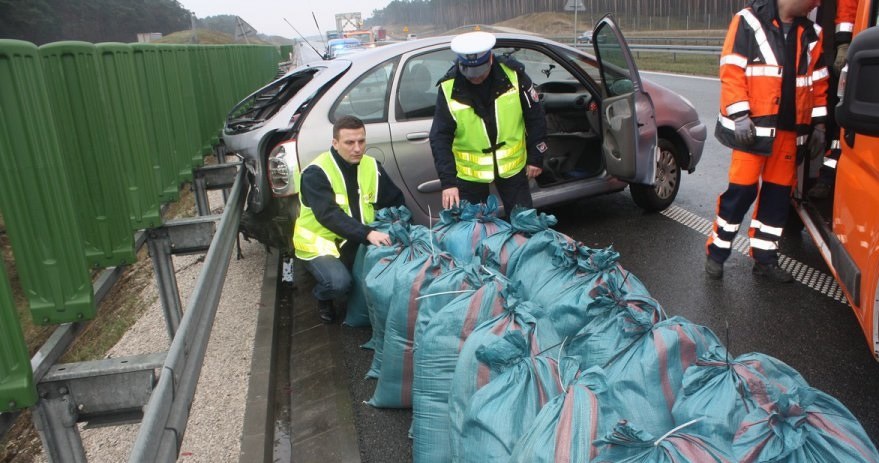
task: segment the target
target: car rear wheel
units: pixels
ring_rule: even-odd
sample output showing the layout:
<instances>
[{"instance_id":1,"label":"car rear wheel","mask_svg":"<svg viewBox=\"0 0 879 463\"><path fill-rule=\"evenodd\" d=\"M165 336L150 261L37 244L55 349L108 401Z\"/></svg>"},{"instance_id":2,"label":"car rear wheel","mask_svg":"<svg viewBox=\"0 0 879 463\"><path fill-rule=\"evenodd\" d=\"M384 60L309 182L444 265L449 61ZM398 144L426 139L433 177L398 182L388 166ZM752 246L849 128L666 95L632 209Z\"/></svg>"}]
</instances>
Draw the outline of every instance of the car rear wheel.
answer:
<instances>
[{"instance_id":1,"label":"car rear wheel","mask_svg":"<svg viewBox=\"0 0 879 463\"><path fill-rule=\"evenodd\" d=\"M655 185L630 184L630 192L635 203L644 210L654 212L664 210L672 204L678 192L681 178L681 171L676 158L676 147L671 141L664 139L658 139L658 145L660 153L657 159Z\"/></svg>"}]
</instances>

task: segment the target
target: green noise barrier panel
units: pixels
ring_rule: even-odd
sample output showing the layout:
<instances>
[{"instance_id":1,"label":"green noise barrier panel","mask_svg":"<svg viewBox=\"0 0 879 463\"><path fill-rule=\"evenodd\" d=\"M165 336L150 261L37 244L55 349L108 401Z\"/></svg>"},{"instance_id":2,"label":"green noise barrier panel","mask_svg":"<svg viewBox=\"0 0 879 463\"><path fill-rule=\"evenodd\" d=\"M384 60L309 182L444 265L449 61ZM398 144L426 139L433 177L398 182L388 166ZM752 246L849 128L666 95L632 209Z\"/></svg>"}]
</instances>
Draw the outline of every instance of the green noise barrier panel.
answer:
<instances>
[{"instance_id":1,"label":"green noise barrier panel","mask_svg":"<svg viewBox=\"0 0 879 463\"><path fill-rule=\"evenodd\" d=\"M13 40L0 40L0 158L0 207L14 254L21 285L26 295L33 320L38 324L64 323L93 318L96 311L88 268L67 177L63 171L63 162L49 104L38 48L29 42Z\"/></svg>"},{"instance_id":2,"label":"green noise barrier panel","mask_svg":"<svg viewBox=\"0 0 879 463\"><path fill-rule=\"evenodd\" d=\"M36 403L37 397L28 351L17 316L11 289L7 277L4 266L0 264L0 413L14 411L31 406Z\"/></svg>"},{"instance_id":3,"label":"green noise barrier panel","mask_svg":"<svg viewBox=\"0 0 879 463\"><path fill-rule=\"evenodd\" d=\"M174 141L169 108L167 101L168 93L164 70L165 64L157 47L150 44L131 44L140 98L145 110L144 117L149 152L158 162L158 179L160 188L159 192L162 202L172 202L179 199L179 182L178 173L181 168Z\"/></svg>"},{"instance_id":4,"label":"green noise barrier panel","mask_svg":"<svg viewBox=\"0 0 879 463\"><path fill-rule=\"evenodd\" d=\"M133 229L143 229L159 227L162 222L159 209L160 204L158 164L154 161L155 157L148 151L143 105L138 91L132 49L130 45L118 43L102 43L96 45L99 57L100 69L108 94L108 107L114 132L119 137L119 156L123 163L122 175L125 183Z\"/></svg>"},{"instance_id":5,"label":"green noise barrier panel","mask_svg":"<svg viewBox=\"0 0 879 463\"><path fill-rule=\"evenodd\" d=\"M118 158L118 144L105 111L106 96L98 78L96 50L94 44L83 42L55 42L39 48L52 115L59 139L64 141L59 147L64 151L61 158L71 191L70 198L80 227L86 259L92 267L103 268L132 263L136 260L133 234L122 182L118 174L123 168Z\"/></svg>"}]
</instances>

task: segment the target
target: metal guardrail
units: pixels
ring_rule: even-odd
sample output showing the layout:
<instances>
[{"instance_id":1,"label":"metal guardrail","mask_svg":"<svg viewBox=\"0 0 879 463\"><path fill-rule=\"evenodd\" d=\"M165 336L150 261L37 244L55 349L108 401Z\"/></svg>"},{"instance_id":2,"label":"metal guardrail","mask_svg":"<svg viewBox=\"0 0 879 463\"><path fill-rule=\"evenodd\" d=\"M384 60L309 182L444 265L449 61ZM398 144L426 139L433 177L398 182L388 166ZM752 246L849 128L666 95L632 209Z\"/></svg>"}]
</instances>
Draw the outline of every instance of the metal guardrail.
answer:
<instances>
[{"instance_id":1,"label":"metal guardrail","mask_svg":"<svg viewBox=\"0 0 879 463\"><path fill-rule=\"evenodd\" d=\"M171 462L177 459L186 428L211 329L219 302L230 258L235 242L244 202L243 186L246 181L244 175L246 169L241 169L231 191L222 218L210 244L208 253L194 291L168 351L158 383L148 402L138 435L129 458L129 462Z\"/></svg>"}]
</instances>

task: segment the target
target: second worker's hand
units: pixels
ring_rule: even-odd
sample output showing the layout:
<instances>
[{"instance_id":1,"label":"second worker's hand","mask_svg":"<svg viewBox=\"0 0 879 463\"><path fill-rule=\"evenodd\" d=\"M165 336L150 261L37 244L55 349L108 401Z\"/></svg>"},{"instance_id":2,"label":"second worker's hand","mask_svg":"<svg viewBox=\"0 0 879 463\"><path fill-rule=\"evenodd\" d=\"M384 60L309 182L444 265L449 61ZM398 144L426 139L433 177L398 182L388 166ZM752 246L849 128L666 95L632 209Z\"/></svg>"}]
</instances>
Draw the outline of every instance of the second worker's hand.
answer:
<instances>
[{"instance_id":1,"label":"second worker's hand","mask_svg":"<svg viewBox=\"0 0 879 463\"><path fill-rule=\"evenodd\" d=\"M459 206L460 200L458 187L453 187L442 190L442 205L444 209L448 209L454 206L454 207Z\"/></svg>"},{"instance_id":2,"label":"second worker's hand","mask_svg":"<svg viewBox=\"0 0 879 463\"><path fill-rule=\"evenodd\" d=\"M526 168L526 177L530 179L533 179L537 177L542 174L542 168L535 166L531 165L527 165Z\"/></svg>"},{"instance_id":3,"label":"second worker's hand","mask_svg":"<svg viewBox=\"0 0 879 463\"><path fill-rule=\"evenodd\" d=\"M373 230L368 233L367 237L366 237L370 244L377 246L387 246L391 245L391 239L389 235L379 231Z\"/></svg>"}]
</instances>

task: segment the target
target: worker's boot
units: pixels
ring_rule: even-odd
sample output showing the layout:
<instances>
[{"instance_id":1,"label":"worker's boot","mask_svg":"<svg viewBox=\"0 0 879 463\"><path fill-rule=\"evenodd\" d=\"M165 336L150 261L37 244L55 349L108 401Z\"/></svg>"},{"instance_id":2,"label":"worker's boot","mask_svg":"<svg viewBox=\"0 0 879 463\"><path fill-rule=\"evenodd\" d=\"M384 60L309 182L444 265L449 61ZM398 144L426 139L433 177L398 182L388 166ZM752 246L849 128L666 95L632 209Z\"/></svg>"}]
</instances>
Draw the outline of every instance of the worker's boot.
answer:
<instances>
[{"instance_id":1,"label":"worker's boot","mask_svg":"<svg viewBox=\"0 0 879 463\"><path fill-rule=\"evenodd\" d=\"M721 279L723 276L723 264L718 262L710 257L706 257L705 271L709 278L717 280Z\"/></svg>"},{"instance_id":2,"label":"worker's boot","mask_svg":"<svg viewBox=\"0 0 879 463\"><path fill-rule=\"evenodd\" d=\"M335 319L335 311L333 303L333 300L318 300L318 308L319 316L322 321L327 324L333 323Z\"/></svg>"},{"instance_id":3,"label":"worker's boot","mask_svg":"<svg viewBox=\"0 0 879 463\"><path fill-rule=\"evenodd\" d=\"M757 262L755 262L753 269L753 274L760 276L777 283L790 283L794 281L792 275L783 269L775 262L766 264Z\"/></svg>"}]
</instances>

